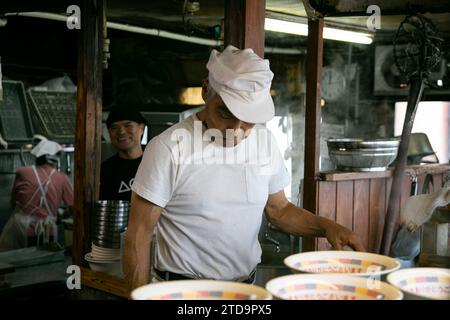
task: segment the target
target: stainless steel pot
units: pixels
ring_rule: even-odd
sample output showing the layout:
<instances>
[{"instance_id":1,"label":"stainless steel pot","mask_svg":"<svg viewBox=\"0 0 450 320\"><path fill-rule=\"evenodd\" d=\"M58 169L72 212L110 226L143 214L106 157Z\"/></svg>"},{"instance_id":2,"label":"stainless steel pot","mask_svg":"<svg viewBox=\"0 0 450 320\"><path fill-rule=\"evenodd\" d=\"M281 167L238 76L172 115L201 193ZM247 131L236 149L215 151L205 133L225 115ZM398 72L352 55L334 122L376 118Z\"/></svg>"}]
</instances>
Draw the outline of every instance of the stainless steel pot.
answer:
<instances>
[{"instance_id":1,"label":"stainless steel pot","mask_svg":"<svg viewBox=\"0 0 450 320\"><path fill-rule=\"evenodd\" d=\"M383 171L396 159L399 143L400 143L399 139L366 140L360 139L342 138L344 139L329 139L327 142L330 159L335 165L338 170L349 171Z\"/></svg>"},{"instance_id":2,"label":"stainless steel pot","mask_svg":"<svg viewBox=\"0 0 450 320\"><path fill-rule=\"evenodd\" d=\"M93 236L94 244L101 247L108 248L120 248L120 233L124 231L128 224L129 202L125 201L121 201L100 200L95 203L95 217L93 220Z\"/></svg>"}]
</instances>

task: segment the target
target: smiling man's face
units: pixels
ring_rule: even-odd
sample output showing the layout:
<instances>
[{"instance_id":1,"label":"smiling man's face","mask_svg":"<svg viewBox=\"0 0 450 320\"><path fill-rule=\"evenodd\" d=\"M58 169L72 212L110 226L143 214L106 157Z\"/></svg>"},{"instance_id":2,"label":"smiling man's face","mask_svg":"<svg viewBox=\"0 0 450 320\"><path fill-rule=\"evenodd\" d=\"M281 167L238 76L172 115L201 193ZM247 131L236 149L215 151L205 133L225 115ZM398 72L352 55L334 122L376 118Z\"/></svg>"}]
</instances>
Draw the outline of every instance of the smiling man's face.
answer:
<instances>
[{"instance_id":1,"label":"smiling man's face","mask_svg":"<svg viewBox=\"0 0 450 320\"><path fill-rule=\"evenodd\" d=\"M124 120L115 122L110 126L109 131L110 136L112 145L120 150L124 151L128 151L134 148L140 148L140 140L145 128L144 124L137 123L133 121Z\"/></svg>"}]
</instances>

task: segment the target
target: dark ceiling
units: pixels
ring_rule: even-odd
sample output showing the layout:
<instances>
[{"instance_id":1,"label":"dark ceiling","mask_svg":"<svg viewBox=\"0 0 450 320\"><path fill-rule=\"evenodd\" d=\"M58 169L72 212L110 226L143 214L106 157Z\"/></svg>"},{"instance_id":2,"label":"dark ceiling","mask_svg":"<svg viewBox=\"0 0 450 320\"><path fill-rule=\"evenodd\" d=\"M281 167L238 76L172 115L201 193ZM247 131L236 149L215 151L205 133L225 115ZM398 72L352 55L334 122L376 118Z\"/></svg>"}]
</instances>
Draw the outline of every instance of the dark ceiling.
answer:
<instances>
[{"instance_id":1,"label":"dark ceiling","mask_svg":"<svg viewBox=\"0 0 450 320\"><path fill-rule=\"evenodd\" d=\"M224 6L225 0L199 0L197 8L192 5L193 1L177 0L155 0L151 1L141 0L124 1L120 0L108 0L107 5L107 12L108 20L167 30L194 34L198 36L211 36L213 26L221 25L224 15ZM294 19L297 17L307 17L305 9L301 0L266 0L266 11L268 15L273 13ZM366 27L367 16L356 16L350 17L325 17L325 23L336 24L352 27L360 29ZM397 15L381 15L381 33L391 33L396 31L401 21L405 18L406 12L405 14ZM450 12L444 13L425 13L435 23L439 31L450 37Z\"/></svg>"},{"instance_id":2,"label":"dark ceiling","mask_svg":"<svg viewBox=\"0 0 450 320\"><path fill-rule=\"evenodd\" d=\"M156 28L164 30L192 34L202 37L213 37L212 27L220 25L224 16L224 6L225 0L200 0L196 1L178 0L106 0L108 21L125 23L138 26ZM438 3L446 3L446 0L430 0L426 1L408 0L395 1L389 0L353 1L330 0L326 1L310 0L313 4L326 8L326 4L335 4L336 10L351 3L365 8L364 4L380 3L381 12L381 32L394 32L408 12L407 7L413 7L413 3L418 3L431 9L434 13L425 15L431 18L441 32L450 38L450 0L447 6L440 8ZM0 6L0 13L32 11L40 11L65 14L67 6L81 2L77 0L60 0L56 1L44 0L39 1L31 0L18 0L14 1L4 1ZM306 12L302 0L266 0L266 10L268 14L277 13L293 17L306 17ZM325 23L336 23L359 28L366 28L367 15L347 17L325 17ZM405 12L397 15L390 15L384 14L383 5L399 9L401 3L405 3Z\"/></svg>"}]
</instances>

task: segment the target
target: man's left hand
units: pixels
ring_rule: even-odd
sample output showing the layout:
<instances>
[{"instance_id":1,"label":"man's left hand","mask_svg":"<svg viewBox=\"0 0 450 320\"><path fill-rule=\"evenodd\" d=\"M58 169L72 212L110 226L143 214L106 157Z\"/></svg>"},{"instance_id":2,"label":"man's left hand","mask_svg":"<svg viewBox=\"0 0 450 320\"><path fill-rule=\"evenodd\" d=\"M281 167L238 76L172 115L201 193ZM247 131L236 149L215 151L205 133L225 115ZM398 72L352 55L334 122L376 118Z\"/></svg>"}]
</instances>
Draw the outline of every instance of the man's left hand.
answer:
<instances>
[{"instance_id":1,"label":"man's left hand","mask_svg":"<svg viewBox=\"0 0 450 320\"><path fill-rule=\"evenodd\" d=\"M326 238L336 250L343 250L345 246L349 246L358 251L366 251L359 236L354 233L348 229L338 224L334 223L327 226L326 231Z\"/></svg>"}]
</instances>

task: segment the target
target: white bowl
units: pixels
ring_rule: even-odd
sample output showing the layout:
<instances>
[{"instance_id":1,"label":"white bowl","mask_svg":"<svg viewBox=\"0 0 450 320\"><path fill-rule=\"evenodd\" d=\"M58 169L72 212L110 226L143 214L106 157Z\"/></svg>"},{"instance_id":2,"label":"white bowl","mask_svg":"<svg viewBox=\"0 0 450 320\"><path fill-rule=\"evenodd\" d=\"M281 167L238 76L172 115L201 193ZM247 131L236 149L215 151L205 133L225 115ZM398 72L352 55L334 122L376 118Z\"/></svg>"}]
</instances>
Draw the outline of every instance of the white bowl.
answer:
<instances>
[{"instance_id":1,"label":"white bowl","mask_svg":"<svg viewBox=\"0 0 450 320\"><path fill-rule=\"evenodd\" d=\"M275 278L266 283L266 288L275 298L285 300L401 300L403 296L402 292L395 287L381 281L345 275L331 274L294 274Z\"/></svg>"},{"instance_id":2,"label":"white bowl","mask_svg":"<svg viewBox=\"0 0 450 320\"><path fill-rule=\"evenodd\" d=\"M393 285L402 290L405 296L405 299L427 299L450 300L450 269L440 268L412 268L408 269L404 269L396 271L388 275L387 278L388 282Z\"/></svg>"},{"instance_id":3,"label":"white bowl","mask_svg":"<svg viewBox=\"0 0 450 320\"><path fill-rule=\"evenodd\" d=\"M384 275L400 268L400 263L393 258L386 256L370 253L351 251L318 251L316 252L308 252L291 255L284 259L284 264L290 268L295 273L319 273L342 274L350 274L363 277L376 276Z\"/></svg>"},{"instance_id":4,"label":"white bowl","mask_svg":"<svg viewBox=\"0 0 450 320\"><path fill-rule=\"evenodd\" d=\"M121 264L120 260L117 260L97 259L90 254L92 253L87 253L85 256L85 260L88 261L89 265L92 270L104 273L115 276L119 276L121 273Z\"/></svg>"},{"instance_id":5,"label":"white bowl","mask_svg":"<svg viewBox=\"0 0 450 320\"><path fill-rule=\"evenodd\" d=\"M181 280L177 281L169 281L153 283L140 287L132 291L131 296L132 300L268 300L272 299L271 294L263 288L254 285L228 281L206 280Z\"/></svg>"}]
</instances>

